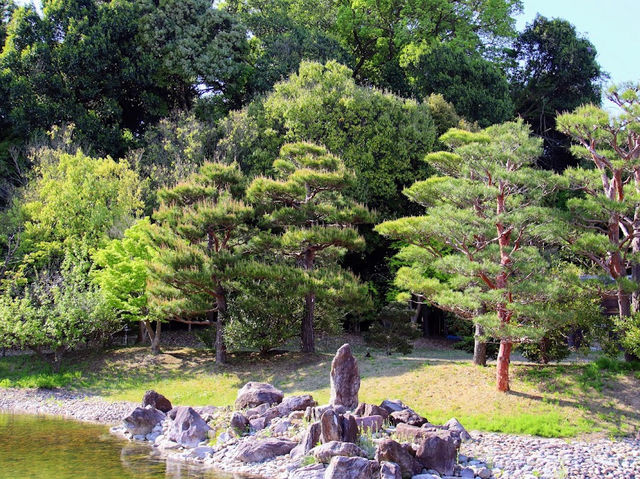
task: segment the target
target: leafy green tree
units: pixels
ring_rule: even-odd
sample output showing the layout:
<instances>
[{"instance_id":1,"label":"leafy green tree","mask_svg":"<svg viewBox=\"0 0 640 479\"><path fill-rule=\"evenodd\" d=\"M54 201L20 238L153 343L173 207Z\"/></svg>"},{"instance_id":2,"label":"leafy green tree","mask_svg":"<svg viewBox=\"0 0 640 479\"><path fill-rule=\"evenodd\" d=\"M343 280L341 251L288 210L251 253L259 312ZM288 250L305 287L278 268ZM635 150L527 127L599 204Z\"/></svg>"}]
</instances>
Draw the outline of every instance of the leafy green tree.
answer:
<instances>
[{"instance_id":1,"label":"leafy green tree","mask_svg":"<svg viewBox=\"0 0 640 479\"><path fill-rule=\"evenodd\" d=\"M421 0L417 1L397 0L382 2L371 0L339 0L336 22L336 29L341 40L349 49L354 58L353 75L359 82L389 89L400 94L407 93L408 85L403 70L406 65L415 61L441 43L451 43L469 51L488 49L501 45L515 34L514 29L515 22L513 16L521 10L520 0L484 0L476 1L464 0L452 2L447 0Z\"/></svg>"},{"instance_id":2,"label":"leafy green tree","mask_svg":"<svg viewBox=\"0 0 640 479\"><path fill-rule=\"evenodd\" d=\"M564 228L557 236L570 245L571 250L590 261L605 277L613 279L618 300L619 324L627 352L635 353L639 351L634 339L627 343L627 338L637 337L638 321L640 309L640 262L637 257L640 252L640 165L638 161L640 157L640 86L632 85L611 88L607 97L620 108L619 114L612 114L593 105L580 106L573 112L560 115L557 120L558 129L578 143L571 149L575 155L591 162L592 168L570 168L565 173L572 187L582 193L566 202L569 210Z\"/></svg>"},{"instance_id":3,"label":"leafy green tree","mask_svg":"<svg viewBox=\"0 0 640 479\"><path fill-rule=\"evenodd\" d=\"M577 33L574 26L562 19L548 19L542 16L537 16L516 39L511 53L515 64L509 76L516 113L530 125L534 133L544 138L544 148L540 163L542 167L562 170L567 166L576 164L569 151L570 139L556 128L556 115L562 112L573 110L583 104L591 103L599 105L601 100L601 85L605 75L596 59L597 51L591 42Z\"/></svg>"},{"instance_id":4,"label":"leafy green tree","mask_svg":"<svg viewBox=\"0 0 640 479\"><path fill-rule=\"evenodd\" d=\"M330 27L335 21L335 6L324 2L310 3L305 1L289 0L230 0L224 3L224 8L238 16L251 34L250 44L248 93L250 98L270 91L275 83L284 79L298 70L301 60L324 62L335 60L348 65L351 60L349 54L332 32Z\"/></svg>"},{"instance_id":5,"label":"leafy green tree","mask_svg":"<svg viewBox=\"0 0 640 479\"><path fill-rule=\"evenodd\" d=\"M142 322L151 340L151 351L155 354L159 353L161 326L161 318L155 317L149 309L149 301L147 289L148 271L148 263L153 259L155 252L151 244L150 233L151 224L147 218L138 221L124 232L123 239L114 239L94 254L93 258L97 268L92 271L91 280L100 288L107 306L113 310L120 320L130 322ZM156 329L152 329L151 321L156 319Z\"/></svg>"},{"instance_id":6,"label":"leafy green tree","mask_svg":"<svg viewBox=\"0 0 640 479\"><path fill-rule=\"evenodd\" d=\"M242 111L231 115L223 125L223 137L218 145L218 157L227 161L237 161L245 172L250 175L274 173L273 160L285 142L308 141L323 145L344 160L346 166L354 171L357 180L345 193L385 215L397 214L407 209L407 203L400 194L402 188L417 178L425 178L429 173L419 160L433 147L434 127L428 106L393 96L374 89L357 86L351 77L351 70L335 62L329 62L325 65L311 62L302 62L299 73L291 76L287 81L277 84L273 92L263 100L257 100Z\"/></svg>"},{"instance_id":7,"label":"leafy green tree","mask_svg":"<svg viewBox=\"0 0 640 479\"><path fill-rule=\"evenodd\" d=\"M216 317L216 361L222 364L226 362L226 349L224 330L228 315L229 291L244 268L242 248L253 234L250 224L254 215L253 208L242 201L244 190L244 178L236 164L205 163L189 180L159 193L162 206L153 214L159 225L153 232L153 241L158 253L150 263L151 273L149 282L150 302L152 308L164 317L207 318L204 324L212 324L214 313Z\"/></svg>"},{"instance_id":8,"label":"leafy green tree","mask_svg":"<svg viewBox=\"0 0 640 479\"><path fill-rule=\"evenodd\" d=\"M84 240L91 249L103 246L109 239L119 237L132 223L142 207L138 175L123 161L117 163L111 158L91 158L78 149L72 153L44 148L33 153L37 164L34 168L34 178L24 191L24 199L21 205L24 216L24 232L21 250L36 262L47 261L71 244Z\"/></svg>"},{"instance_id":9,"label":"leafy green tree","mask_svg":"<svg viewBox=\"0 0 640 479\"><path fill-rule=\"evenodd\" d=\"M534 245L546 235L544 224L551 211L542 204L558 183L551 173L530 168L540 151L540 141L529 136L529 129L521 121L488 127L477 134L453 128L439 139L454 151L429 154L425 159L442 174L414 184L405 192L409 198L427 208L426 215L389 221L377 226L376 230L383 235L404 241L409 244L398 254L411 265L399 268L396 278L396 286L420 296L426 301L442 309L481 324L488 336L500 339L497 369L497 388L501 391L509 391L509 363L513 343L538 338L544 331L553 329L568 317L566 309L557 306L564 290L550 273L552 265L545 252ZM439 273L440 279L425 274L429 268Z\"/></svg>"},{"instance_id":10,"label":"leafy green tree","mask_svg":"<svg viewBox=\"0 0 640 479\"><path fill-rule=\"evenodd\" d=\"M278 179L263 177L255 178L247 190L247 198L253 203L263 206L269 211L268 218L274 225L284 229L282 235L270 238L273 248L282 256L294 259L299 266L312 278L314 268L323 266L323 262L346 251L364 247L364 241L353 227L356 223L371 223L372 216L367 209L344 197L341 193L353 179L352 173L346 169L341 159L330 154L325 148L309 143L295 143L282 146L279 158L274 161L274 168L278 174ZM304 309L301 332L302 351L315 352L314 327L316 289L323 287L321 283L309 289L304 296Z\"/></svg>"},{"instance_id":11,"label":"leafy green tree","mask_svg":"<svg viewBox=\"0 0 640 479\"><path fill-rule=\"evenodd\" d=\"M106 301L101 290L89 281L92 265L88 258L87 245L77 244L66 250L61 265L42 268L28 281L19 274L9 283L5 284L3 293L0 297L0 340L5 347L17 347L23 349L31 349L47 361L51 361L51 357L45 353L49 350L53 351L53 367L58 369L64 353L80 346L102 341L121 328L121 323L115 312Z\"/></svg>"},{"instance_id":12,"label":"leafy green tree","mask_svg":"<svg viewBox=\"0 0 640 479\"><path fill-rule=\"evenodd\" d=\"M506 75L499 64L486 59L476 52L469 52L450 44L443 44L429 50L407 68L413 92L419 98L424 98L433 93L441 94L446 100L454 105L456 113L471 122L477 122L481 128L512 119L513 107Z\"/></svg>"}]
</instances>

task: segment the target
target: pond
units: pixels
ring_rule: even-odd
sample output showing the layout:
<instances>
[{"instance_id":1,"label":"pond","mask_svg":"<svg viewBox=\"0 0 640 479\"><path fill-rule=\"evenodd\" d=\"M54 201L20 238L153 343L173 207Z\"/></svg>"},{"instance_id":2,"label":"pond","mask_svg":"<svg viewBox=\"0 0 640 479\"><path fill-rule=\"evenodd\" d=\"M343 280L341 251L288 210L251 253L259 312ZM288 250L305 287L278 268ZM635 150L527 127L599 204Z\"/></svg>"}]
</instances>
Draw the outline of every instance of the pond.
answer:
<instances>
[{"instance_id":1,"label":"pond","mask_svg":"<svg viewBox=\"0 0 640 479\"><path fill-rule=\"evenodd\" d=\"M146 445L127 442L110 435L106 426L83 423L69 420L48 417L12 414L0 412L0 477L16 479L152 479L160 478L169 479L229 479L237 476L202 470L196 467L174 462L167 463L159 458L152 455L152 448Z\"/></svg>"}]
</instances>

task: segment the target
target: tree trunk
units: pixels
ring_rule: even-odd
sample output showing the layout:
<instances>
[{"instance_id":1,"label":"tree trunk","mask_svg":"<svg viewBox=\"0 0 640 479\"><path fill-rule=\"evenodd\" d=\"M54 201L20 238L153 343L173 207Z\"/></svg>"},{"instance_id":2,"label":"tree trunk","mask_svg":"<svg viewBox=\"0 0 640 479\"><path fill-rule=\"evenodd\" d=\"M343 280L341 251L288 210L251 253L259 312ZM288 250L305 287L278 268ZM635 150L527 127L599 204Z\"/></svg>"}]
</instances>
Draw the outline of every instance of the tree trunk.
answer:
<instances>
[{"instance_id":1,"label":"tree trunk","mask_svg":"<svg viewBox=\"0 0 640 479\"><path fill-rule=\"evenodd\" d=\"M302 347L302 352L309 353L315 352L314 326L315 292L308 292L305 296L305 303L302 321L301 337ZM313 250L307 249L304 256L303 268L307 271L311 271L313 268L314 258L315 254Z\"/></svg>"},{"instance_id":2,"label":"tree trunk","mask_svg":"<svg viewBox=\"0 0 640 479\"><path fill-rule=\"evenodd\" d=\"M224 322L226 318L227 307L226 298L226 294L222 286L218 285L216 289L217 320L216 323L216 337L215 341L216 357L216 362L219 364L224 364L227 362L226 345L224 339Z\"/></svg>"},{"instance_id":3,"label":"tree trunk","mask_svg":"<svg viewBox=\"0 0 640 479\"><path fill-rule=\"evenodd\" d=\"M145 327L142 321L138 321L138 330L135 344L143 344L146 342L145 339Z\"/></svg>"},{"instance_id":4,"label":"tree trunk","mask_svg":"<svg viewBox=\"0 0 640 479\"><path fill-rule=\"evenodd\" d=\"M541 340L539 345L540 351L540 362L543 364L548 364L549 360L549 351L550 341L548 337L544 336Z\"/></svg>"},{"instance_id":5,"label":"tree trunk","mask_svg":"<svg viewBox=\"0 0 640 479\"><path fill-rule=\"evenodd\" d=\"M474 343L474 347L473 364L480 366L486 366L487 348L487 344L480 339L484 333L482 327L478 324L475 325Z\"/></svg>"},{"instance_id":6,"label":"tree trunk","mask_svg":"<svg viewBox=\"0 0 640 479\"><path fill-rule=\"evenodd\" d=\"M151 353L155 355L160 353L160 344L161 322L157 321L155 332L151 325L151 321L145 320L143 323L151 341Z\"/></svg>"},{"instance_id":7,"label":"tree trunk","mask_svg":"<svg viewBox=\"0 0 640 479\"><path fill-rule=\"evenodd\" d=\"M509 383L509 372L510 356L512 348L512 342L504 339L500 343L499 353L497 360L497 387L499 391L506 392L510 390Z\"/></svg>"}]
</instances>

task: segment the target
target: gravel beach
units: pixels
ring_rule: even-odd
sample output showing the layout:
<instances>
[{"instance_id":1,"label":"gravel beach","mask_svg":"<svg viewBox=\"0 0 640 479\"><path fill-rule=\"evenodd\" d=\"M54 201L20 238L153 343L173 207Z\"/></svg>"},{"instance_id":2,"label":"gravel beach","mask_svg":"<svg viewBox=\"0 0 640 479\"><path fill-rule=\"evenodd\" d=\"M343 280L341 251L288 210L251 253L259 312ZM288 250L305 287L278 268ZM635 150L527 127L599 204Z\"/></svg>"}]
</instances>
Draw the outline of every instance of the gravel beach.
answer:
<instances>
[{"instance_id":1,"label":"gravel beach","mask_svg":"<svg viewBox=\"0 0 640 479\"><path fill-rule=\"evenodd\" d=\"M504 479L640 479L640 441L627 438L623 439L564 440L471 431L474 440L463 443L460 452L460 463L471 465L483 462L493 469L493 477ZM130 402L109 402L95 396L61 390L13 389L0 389L0 411L60 416L82 421L112 425L119 424L138 404ZM271 466L278 470L276 460Z\"/></svg>"}]
</instances>

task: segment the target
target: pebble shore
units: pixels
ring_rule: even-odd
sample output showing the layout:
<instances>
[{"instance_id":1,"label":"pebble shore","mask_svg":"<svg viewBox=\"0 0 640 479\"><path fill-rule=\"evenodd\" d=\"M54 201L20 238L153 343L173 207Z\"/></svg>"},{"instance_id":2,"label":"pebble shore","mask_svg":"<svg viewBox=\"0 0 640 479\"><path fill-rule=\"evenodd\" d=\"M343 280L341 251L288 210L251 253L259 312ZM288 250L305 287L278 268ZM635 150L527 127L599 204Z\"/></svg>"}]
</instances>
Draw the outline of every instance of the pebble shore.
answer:
<instances>
[{"instance_id":1,"label":"pebble shore","mask_svg":"<svg viewBox=\"0 0 640 479\"><path fill-rule=\"evenodd\" d=\"M491 433L470 432L474 440L462 443L460 465L473 465L480 461L487 464L497 479L640 479L640 441L631 439L608 440L600 439L589 441L554 439ZM139 404L129 402L107 402L99 397L59 390L13 389L0 389L0 411L59 416L77 420L110 425L117 424ZM273 460L266 469L282 474L285 465ZM243 467L233 463L236 472L251 472L237 470Z\"/></svg>"}]
</instances>

